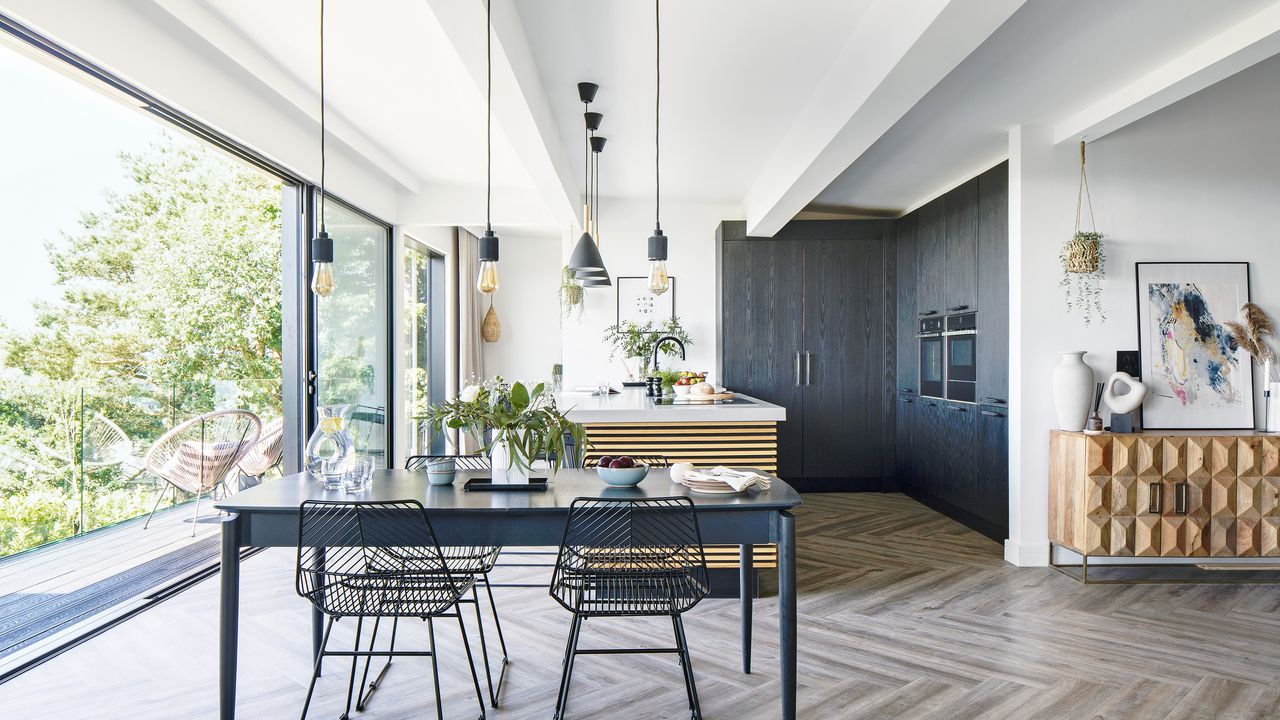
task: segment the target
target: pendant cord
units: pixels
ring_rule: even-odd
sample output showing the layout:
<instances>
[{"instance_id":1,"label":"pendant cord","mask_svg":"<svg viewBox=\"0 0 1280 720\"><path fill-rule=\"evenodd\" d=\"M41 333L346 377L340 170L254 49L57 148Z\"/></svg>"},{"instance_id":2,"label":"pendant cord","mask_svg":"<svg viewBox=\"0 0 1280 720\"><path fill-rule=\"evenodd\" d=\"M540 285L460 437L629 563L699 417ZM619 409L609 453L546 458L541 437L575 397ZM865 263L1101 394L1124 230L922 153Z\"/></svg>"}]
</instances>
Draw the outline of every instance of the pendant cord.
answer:
<instances>
[{"instance_id":1,"label":"pendant cord","mask_svg":"<svg viewBox=\"0 0 1280 720\"><path fill-rule=\"evenodd\" d=\"M491 14L491 0L486 0L486 7L486 156L486 229L492 231L491 220L491 182L492 168L491 164L492 90L492 67L491 44L492 29Z\"/></svg>"},{"instance_id":2,"label":"pendant cord","mask_svg":"<svg viewBox=\"0 0 1280 720\"><path fill-rule=\"evenodd\" d=\"M1075 232L1080 233L1080 226L1082 205L1082 201L1087 201L1091 226L1091 231L1096 232L1096 224L1087 179L1085 167L1085 153L1086 143L1083 139L1080 143L1080 171L1075 222Z\"/></svg>"},{"instance_id":3,"label":"pendant cord","mask_svg":"<svg viewBox=\"0 0 1280 720\"><path fill-rule=\"evenodd\" d=\"M590 166L590 150L589 129L584 125L584 225L583 229L584 233L590 233L590 207L591 203L590 186L591 177ZM586 114L589 110L589 102L584 102L584 124L586 120Z\"/></svg>"},{"instance_id":4,"label":"pendant cord","mask_svg":"<svg viewBox=\"0 0 1280 720\"><path fill-rule=\"evenodd\" d=\"M325 148L326 136L325 109L326 105L325 98L324 28L324 0L320 0L319 5L320 12L319 21L320 109L321 160L320 187L320 228L323 233L325 227L325 215L326 155Z\"/></svg>"},{"instance_id":5,"label":"pendant cord","mask_svg":"<svg viewBox=\"0 0 1280 720\"><path fill-rule=\"evenodd\" d=\"M601 152L593 151L593 170L592 168L593 197L592 201L593 211L592 217L595 230L594 234L598 248L602 248L602 241L599 230L599 160Z\"/></svg>"},{"instance_id":6,"label":"pendant cord","mask_svg":"<svg viewBox=\"0 0 1280 720\"><path fill-rule=\"evenodd\" d=\"M655 70L656 82L655 105L655 227L660 229L660 106L661 84L660 49L661 44L660 31L660 0L655 0Z\"/></svg>"}]
</instances>

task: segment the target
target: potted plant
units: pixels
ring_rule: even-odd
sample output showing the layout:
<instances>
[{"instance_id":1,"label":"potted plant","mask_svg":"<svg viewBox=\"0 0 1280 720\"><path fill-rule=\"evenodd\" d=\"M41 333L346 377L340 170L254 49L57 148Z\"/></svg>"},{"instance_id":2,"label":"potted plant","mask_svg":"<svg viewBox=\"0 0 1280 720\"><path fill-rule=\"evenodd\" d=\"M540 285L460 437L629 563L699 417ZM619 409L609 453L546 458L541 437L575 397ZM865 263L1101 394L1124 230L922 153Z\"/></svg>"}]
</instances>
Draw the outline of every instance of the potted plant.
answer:
<instances>
[{"instance_id":1,"label":"potted plant","mask_svg":"<svg viewBox=\"0 0 1280 720\"><path fill-rule=\"evenodd\" d=\"M566 266L562 268L561 282L557 290L561 319L581 318L585 308L584 286L576 278L575 272Z\"/></svg>"},{"instance_id":2,"label":"potted plant","mask_svg":"<svg viewBox=\"0 0 1280 720\"><path fill-rule=\"evenodd\" d=\"M482 445L482 452L489 453L494 483L527 483L533 461L545 456L551 464L553 475L562 466L565 435L572 437L576 447L584 447L585 433L581 424L570 421L557 408L553 395L540 383L530 389L520 382L507 383L499 376L482 383L466 385L454 401L432 405L423 419L434 429L440 432L451 430L468 433L480 444L480 438L487 434L489 440Z\"/></svg>"},{"instance_id":3,"label":"potted plant","mask_svg":"<svg viewBox=\"0 0 1280 720\"><path fill-rule=\"evenodd\" d=\"M1080 171L1074 234L1071 239L1064 244L1059 259L1063 267L1063 276L1059 284L1064 289L1067 312L1077 311L1083 313L1085 325L1090 326L1094 320L1106 321L1101 298L1101 284L1105 274L1105 254L1102 243L1104 235L1096 231L1085 169L1085 141L1080 142ZM1088 206L1091 231L1081 230L1082 210L1086 202Z\"/></svg>"},{"instance_id":4,"label":"potted plant","mask_svg":"<svg viewBox=\"0 0 1280 720\"><path fill-rule=\"evenodd\" d=\"M649 376L649 366L654 354L654 344L661 335L670 335L677 338L687 346L693 344L687 333L682 326L678 317L672 317L661 323L650 321L643 324L629 321L607 327L604 334L604 341L611 347L610 360L621 358L629 380L637 380L626 360L637 359L640 372L639 380ZM664 355L673 356L677 353L677 345L668 341L659 349Z\"/></svg>"}]
</instances>

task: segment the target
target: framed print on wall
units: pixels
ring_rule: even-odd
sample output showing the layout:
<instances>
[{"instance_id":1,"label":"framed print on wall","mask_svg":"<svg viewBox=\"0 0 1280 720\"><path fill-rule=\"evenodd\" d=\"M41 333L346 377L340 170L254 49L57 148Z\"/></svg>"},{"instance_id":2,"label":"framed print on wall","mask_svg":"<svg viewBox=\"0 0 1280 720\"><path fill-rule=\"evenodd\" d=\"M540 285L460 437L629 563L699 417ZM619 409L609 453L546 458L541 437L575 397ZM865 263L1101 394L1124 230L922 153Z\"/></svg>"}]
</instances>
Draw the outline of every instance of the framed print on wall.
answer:
<instances>
[{"instance_id":1,"label":"framed print on wall","mask_svg":"<svg viewBox=\"0 0 1280 720\"><path fill-rule=\"evenodd\" d=\"M1254 425L1252 358L1235 344L1223 323L1236 318L1242 305L1249 301L1249 264L1245 262L1136 262L1139 343L1143 377L1152 392L1142 409L1146 429L1252 429Z\"/></svg>"},{"instance_id":2,"label":"framed print on wall","mask_svg":"<svg viewBox=\"0 0 1280 720\"><path fill-rule=\"evenodd\" d=\"M617 277L617 324L621 325L628 321L633 321L639 325L643 325L650 321L661 322L675 316L674 300L676 292L676 278L669 275L670 285L666 293L655 296L648 291L648 277Z\"/></svg>"}]
</instances>

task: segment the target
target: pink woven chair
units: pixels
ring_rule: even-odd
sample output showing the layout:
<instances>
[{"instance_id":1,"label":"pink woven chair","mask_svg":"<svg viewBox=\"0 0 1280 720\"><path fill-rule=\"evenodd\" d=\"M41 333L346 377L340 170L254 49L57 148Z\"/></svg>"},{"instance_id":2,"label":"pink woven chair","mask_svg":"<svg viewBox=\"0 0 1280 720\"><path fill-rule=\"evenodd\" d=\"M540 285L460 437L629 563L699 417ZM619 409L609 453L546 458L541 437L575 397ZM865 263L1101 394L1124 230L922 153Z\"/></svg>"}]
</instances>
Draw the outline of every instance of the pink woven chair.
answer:
<instances>
[{"instance_id":1,"label":"pink woven chair","mask_svg":"<svg viewBox=\"0 0 1280 720\"><path fill-rule=\"evenodd\" d=\"M194 537L202 495L221 486L225 495L227 491L226 478L233 472L244 455L258 442L261 431L261 420L252 413L238 409L204 414L182 423L161 437L153 444L144 457L144 466L147 471L166 482L145 524L145 530L169 488L195 494L196 500L192 531Z\"/></svg>"}]
</instances>

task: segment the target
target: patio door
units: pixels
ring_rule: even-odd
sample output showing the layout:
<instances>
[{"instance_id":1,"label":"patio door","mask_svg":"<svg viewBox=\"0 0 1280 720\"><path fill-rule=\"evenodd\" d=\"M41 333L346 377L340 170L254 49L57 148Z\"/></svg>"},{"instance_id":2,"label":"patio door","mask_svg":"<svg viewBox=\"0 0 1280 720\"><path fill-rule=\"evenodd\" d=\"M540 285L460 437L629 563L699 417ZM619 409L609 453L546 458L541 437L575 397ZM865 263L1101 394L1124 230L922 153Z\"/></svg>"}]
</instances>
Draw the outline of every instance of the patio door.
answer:
<instances>
[{"instance_id":1,"label":"patio door","mask_svg":"<svg viewBox=\"0 0 1280 720\"><path fill-rule=\"evenodd\" d=\"M389 341L390 313L390 227L330 197L325 201L325 224L334 241L334 263L335 290L326 298L313 298L314 318L311 407L313 419L319 407L342 407L359 454L372 457L378 467L386 467L391 440L390 399L391 346Z\"/></svg>"}]
</instances>

